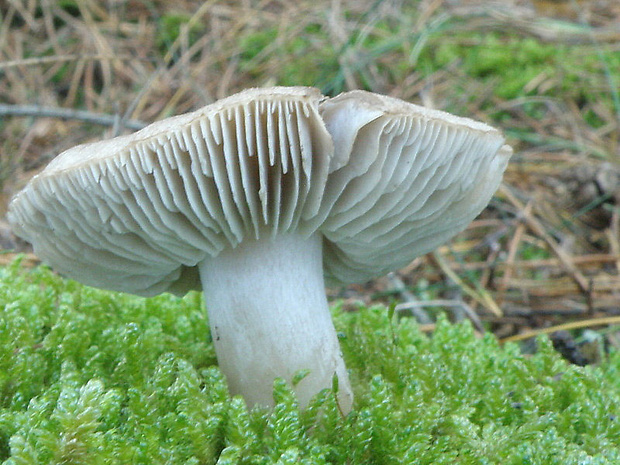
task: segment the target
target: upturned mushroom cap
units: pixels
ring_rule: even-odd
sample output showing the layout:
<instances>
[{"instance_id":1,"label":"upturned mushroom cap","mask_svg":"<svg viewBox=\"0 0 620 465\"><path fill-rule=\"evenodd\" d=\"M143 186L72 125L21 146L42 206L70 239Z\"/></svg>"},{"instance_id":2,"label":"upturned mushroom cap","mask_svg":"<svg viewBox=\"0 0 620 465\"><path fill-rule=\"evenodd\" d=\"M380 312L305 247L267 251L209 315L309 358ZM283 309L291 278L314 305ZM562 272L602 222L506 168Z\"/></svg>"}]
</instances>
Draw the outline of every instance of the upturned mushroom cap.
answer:
<instances>
[{"instance_id":1,"label":"upturned mushroom cap","mask_svg":"<svg viewBox=\"0 0 620 465\"><path fill-rule=\"evenodd\" d=\"M462 230L484 208L499 185L511 151L498 131L482 123L362 91L353 91L327 100L314 88L273 88L247 90L191 113L159 121L134 134L74 147L59 155L12 200L8 217L16 233L33 244L36 254L60 272L90 285L148 296L166 291L179 294L201 287L196 265L206 258L238 245L243 239L298 230L308 236L319 230L324 238L324 272L329 283L336 284L364 281L405 265L414 258L429 251Z\"/></svg>"}]
</instances>

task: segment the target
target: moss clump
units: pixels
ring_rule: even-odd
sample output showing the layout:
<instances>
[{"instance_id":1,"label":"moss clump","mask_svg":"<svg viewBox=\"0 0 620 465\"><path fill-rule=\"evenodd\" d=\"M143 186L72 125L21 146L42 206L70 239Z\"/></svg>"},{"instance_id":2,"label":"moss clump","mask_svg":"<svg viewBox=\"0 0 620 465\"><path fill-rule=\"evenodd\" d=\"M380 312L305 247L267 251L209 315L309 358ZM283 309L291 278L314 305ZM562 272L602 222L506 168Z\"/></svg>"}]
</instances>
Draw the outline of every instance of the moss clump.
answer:
<instances>
[{"instance_id":1,"label":"moss clump","mask_svg":"<svg viewBox=\"0 0 620 465\"><path fill-rule=\"evenodd\" d=\"M503 101L529 97L541 97L575 102L580 107L590 101L604 101L609 111L616 111L611 95L613 84L609 77L620 74L620 59L617 55L591 45L583 45L548 43L528 37L491 32L433 37L419 55L418 68L424 70L455 69L461 83L467 80L484 84L490 94ZM528 115L536 119L541 119L548 113L540 102L532 101L523 106ZM586 121L594 128L604 123L595 114L585 114ZM483 107L493 111L498 100L487 99ZM495 114L496 119L501 119L501 114ZM473 95L472 100L480 97Z\"/></svg>"},{"instance_id":2,"label":"moss clump","mask_svg":"<svg viewBox=\"0 0 620 465\"><path fill-rule=\"evenodd\" d=\"M187 28L187 45L190 46L197 42L204 31L206 27L199 21L192 21L192 17L188 14L180 13L170 13L160 17L157 21L157 26L156 45L160 52L164 55L168 52L170 48L178 39L183 32L183 28ZM177 60L181 53L175 52L174 56Z\"/></svg>"},{"instance_id":3,"label":"moss clump","mask_svg":"<svg viewBox=\"0 0 620 465\"><path fill-rule=\"evenodd\" d=\"M273 393L278 402L273 411L248 411L240 398L229 399L225 382L217 367L198 293L179 299L166 295L146 300L97 290L58 278L43 267L27 273L17 263L0 271L0 462L9 465L40 463L137 464L273 464L501 463L620 464L620 354L614 352L600 368L580 368L566 364L542 338L538 355L525 358L514 344L501 348L491 335L478 339L467 324L452 325L442 320L432 338L427 338L409 318L390 323L387 310L377 307L353 313L335 312L335 319L356 392L356 410L345 419L340 416L331 391L321 392L307 410L300 412L289 387L276 380Z\"/></svg>"},{"instance_id":4,"label":"moss clump","mask_svg":"<svg viewBox=\"0 0 620 465\"><path fill-rule=\"evenodd\" d=\"M240 69L254 80L263 80L266 74L279 85L290 86L312 86L324 89L328 87L329 83L339 71L339 65L337 52L331 45L327 34L319 24L307 24L302 31L282 35L282 31L275 27L267 28L247 33L239 38L240 60ZM273 68L274 57L277 57L277 66Z\"/></svg>"}]
</instances>

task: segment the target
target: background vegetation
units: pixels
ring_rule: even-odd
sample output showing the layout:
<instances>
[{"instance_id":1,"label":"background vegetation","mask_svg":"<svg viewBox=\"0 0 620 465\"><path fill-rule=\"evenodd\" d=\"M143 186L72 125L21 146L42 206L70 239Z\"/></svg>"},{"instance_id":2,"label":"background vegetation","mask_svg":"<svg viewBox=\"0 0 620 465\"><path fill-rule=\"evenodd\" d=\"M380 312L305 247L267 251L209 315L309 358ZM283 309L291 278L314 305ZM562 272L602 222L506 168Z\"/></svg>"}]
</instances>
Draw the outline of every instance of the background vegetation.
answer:
<instances>
[{"instance_id":1,"label":"background vegetation","mask_svg":"<svg viewBox=\"0 0 620 465\"><path fill-rule=\"evenodd\" d=\"M13 463L213 463L219 455L221 463L277 463L394 463L418 460L429 463L616 463L618 446L620 279L620 7L614 0L525 1L393 0L274 1L268 0L114 0L13 0L0 4L0 264L12 264L18 251L27 253L21 262L0 270L0 459ZM87 289L60 280L43 270L22 273L38 261L11 233L3 218L9 197L56 154L75 144L127 132L155 120L194 109L247 87L267 85L311 85L329 95L359 87L479 119L502 128L516 151L498 195L479 219L449 244L388 278L332 291L348 363L353 369L359 408L351 418L340 419L327 393L306 413L299 413L284 386L276 389L283 402L274 413L246 412L238 399L230 403L216 368L198 296L142 301ZM535 356L521 355L513 345L500 348L495 340L524 339L523 353L534 351L533 331L545 331L552 337ZM431 340L424 337L409 315L437 330ZM397 304L394 320L376 304ZM452 321L470 320L455 327L436 317L445 312ZM578 368L561 361L551 345L574 364L599 366Z\"/></svg>"}]
</instances>

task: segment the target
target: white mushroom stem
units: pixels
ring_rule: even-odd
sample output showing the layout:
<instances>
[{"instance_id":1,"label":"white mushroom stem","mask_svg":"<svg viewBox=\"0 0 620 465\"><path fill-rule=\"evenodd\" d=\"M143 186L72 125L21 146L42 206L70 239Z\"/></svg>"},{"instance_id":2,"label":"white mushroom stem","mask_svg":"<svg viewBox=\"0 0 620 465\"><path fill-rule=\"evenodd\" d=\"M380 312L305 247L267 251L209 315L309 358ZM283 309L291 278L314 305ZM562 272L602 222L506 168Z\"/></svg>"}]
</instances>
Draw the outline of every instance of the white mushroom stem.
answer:
<instances>
[{"instance_id":1,"label":"white mushroom stem","mask_svg":"<svg viewBox=\"0 0 620 465\"><path fill-rule=\"evenodd\" d=\"M349 412L352 402L352 392L325 294L322 261L322 237L317 233L309 238L293 233L285 233L270 237L245 241L234 249L224 251L200 264L200 273L214 345L220 367L227 379L231 393L242 395L249 406L258 405L273 406L273 380L279 376L291 384L299 370L309 370L309 374L294 387L300 404L305 407L311 398L323 389L332 387L334 374L338 376L338 402L342 411Z\"/></svg>"}]
</instances>

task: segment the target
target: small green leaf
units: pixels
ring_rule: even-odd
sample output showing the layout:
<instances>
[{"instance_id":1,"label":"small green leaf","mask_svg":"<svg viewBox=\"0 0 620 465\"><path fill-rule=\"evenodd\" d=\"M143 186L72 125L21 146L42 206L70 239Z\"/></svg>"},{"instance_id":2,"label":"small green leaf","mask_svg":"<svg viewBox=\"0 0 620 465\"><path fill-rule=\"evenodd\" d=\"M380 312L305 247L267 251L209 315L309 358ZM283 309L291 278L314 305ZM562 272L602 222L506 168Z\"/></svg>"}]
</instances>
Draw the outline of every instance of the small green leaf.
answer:
<instances>
[{"instance_id":1,"label":"small green leaf","mask_svg":"<svg viewBox=\"0 0 620 465\"><path fill-rule=\"evenodd\" d=\"M297 371L294 375L292 379L292 384L294 387L296 386L305 378L310 374L311 370L307 369L302 369Z\"/></svg>"}]
</instances>

